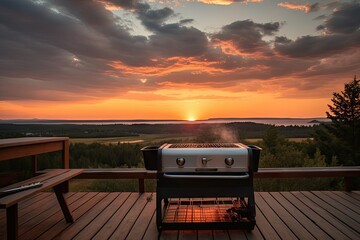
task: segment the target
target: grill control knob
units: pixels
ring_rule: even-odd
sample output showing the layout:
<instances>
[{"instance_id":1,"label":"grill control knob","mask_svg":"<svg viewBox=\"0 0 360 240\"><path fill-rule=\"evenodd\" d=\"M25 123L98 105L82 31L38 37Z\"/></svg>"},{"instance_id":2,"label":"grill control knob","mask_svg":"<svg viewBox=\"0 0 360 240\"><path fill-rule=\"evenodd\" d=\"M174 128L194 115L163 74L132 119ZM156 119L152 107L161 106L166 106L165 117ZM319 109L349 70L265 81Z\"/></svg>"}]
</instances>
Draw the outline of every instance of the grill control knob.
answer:
<instances>
[{"instance_id":1,"label":"grill control knob","mask_svg":"<svg viewBox=\"0 0 360 240\"><path fill-rule=\"evenodd\" d=\"M225 164L228 166L230 166L234 164L234 159L231 157L227 157L229 158L225 158Z\"/></svg>"},{"instance_id":2,"label":"grill control knob","mask_svg":"<svg viewBox=\"0 0 360 240\"><path fill-rule=\"evenodd\" d=\"M185 164L185 158L177 158L176 161L177 165L181 167Z\"/></svg>"},{"instance_id":3,"label":"grill control knob","mask_svg":"<svg viewBox=\"0 0 360 240\"><path fill-rule=\"evenodd\" d=\"M212 160L205 157L202 157L201 160L202 161L202 165L205 165L203 166L207 165L207 162Z\"/></svg>"}]
</instances>

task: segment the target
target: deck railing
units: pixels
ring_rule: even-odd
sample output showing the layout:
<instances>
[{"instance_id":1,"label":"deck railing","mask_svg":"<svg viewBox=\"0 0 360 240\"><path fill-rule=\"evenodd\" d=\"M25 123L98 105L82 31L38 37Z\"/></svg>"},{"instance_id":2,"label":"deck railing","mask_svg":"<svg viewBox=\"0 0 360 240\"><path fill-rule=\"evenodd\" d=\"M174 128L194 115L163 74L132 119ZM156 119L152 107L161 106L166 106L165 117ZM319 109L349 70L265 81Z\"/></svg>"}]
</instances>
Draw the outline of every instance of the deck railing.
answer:
<instances>
[{"instance_id":1,"label":"deck railing","mask_svg":"<svg viewBox=\"0 0 360 240\"><path fill-rule=\"evenodd\" d=\"M32 156L32 169L34 173L37 173L37 155L40 154L56 151L62 151L62 168L69 168L69 138L65 137L42 138L34 137L29 138L0 139L0 161L27 156ZM322 167L300 168L260 168L258 172L254 173L254 178L298 178L333 177L344 177L344 191L351 191L351 183L353 178L360 177L360 166L355 166L353 167ZM89 179L138 179L139 187L139 192L145 192L145 179L156 179L157 175L156 171L151 171L141 168L110 168L106 169L84 169L83 173L76 178Z\"/></svg>"},{"instance_id":2,"label":"deck railing","mask_svg":"<svg viewBox=\"0 0 360 240\"><path fill-rule=\"evenodd\" d=\"M61 151L62 155L62 166L65 170L69 168L69 137L27 137L25 138L18 138L4 139L0 139L0 161L8 160L18 158L30 156L32 157L32 173L36 174L37 170L37 156L41 154L58 151Z\"/></svg>"},{"instance_id":3,"label":"deck railing","mask_svg":"<svg viewBox=\"0 0 360 240\"><path fill-rule=\"evenodd\" d=\"M356 177L360 177L360 166L354 166L352 167L311 167L289 168L259 168L258 172L254 173L254 178L304 178L327 177L344 177L344 191L351 191L351 185L352 179ZM157 171L149 171L145 169L141 168L112 168L110 169L84 169L84 172L76 178L89 179L138 179L139 185L139 192L141 193L145 192L145 179L157 179Z\"/></svg>"}]
</instances>

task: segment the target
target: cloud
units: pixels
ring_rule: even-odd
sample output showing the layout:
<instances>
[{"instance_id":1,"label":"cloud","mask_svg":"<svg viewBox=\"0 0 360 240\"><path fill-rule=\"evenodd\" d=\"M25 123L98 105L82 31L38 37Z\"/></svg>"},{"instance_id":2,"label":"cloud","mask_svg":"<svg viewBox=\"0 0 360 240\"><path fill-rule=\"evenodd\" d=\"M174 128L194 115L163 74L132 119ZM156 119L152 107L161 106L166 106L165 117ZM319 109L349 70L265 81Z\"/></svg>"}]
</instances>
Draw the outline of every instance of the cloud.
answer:
<instances>
[{"instance_id":1,"label":"cloud","mask_svg":"<svg viewBox=\"0 0 360 240\"><path fill-rule=\"evenodd\" d=\"M179 22L170 24L166 23L167 20L175 16L175 14L173 10L167 7L160 9L153 9L147 4L134 1L130 4L125 1L111 0L111 3L134 11L141 22L147 29L153 33L153 34L149 36L149 40L147 43L150 50L158 57L177 57L182 56L186 57L197 56L205 52L207 48L208 41L205 33L193 27L188 27L183 25L193 22L193 19L186 19Z\"/></svg>"},{"instance_id":2,"label":"cloud","mask_svg":"<svg viewBox=\"0 0 360 240\"><path fill-rule=\"evenodd\" d=\"M319 10L320 8L319 3L309 4L310 3L302 4L298 4L290 2L283 2L278 4L278 6L279 6L293 10L297 10L307 12L305 13L315 12Z\"/></svg>"},{"instance_id":3,"label":"cloud","mask_svg":"<svg viewBox=\"0 0 360 240\"><path fill-rule=\"evenodd\" d=\"M341 53L346 50L360 47L360 32L357 32L350 36L344 35L313 36L304 36L299 38L294 41L287 40L287 42L281 41L275 41L275 49L279 54L290 57L299 58L316 58L325 57Z\"/></svg>"},{"instance_id":4,"label":"cloud","mask_svg":"<svg viewBox=\"0 0 360 240\"><path fill-rule=\"evenodd\" d=\"M86 96L88 92L96 92L96 96L105 96L113 93L115 89L119 89L123 92L136 87L143 88L141 81L135 81L124 72L115 71L111 63L120 62L129 68L133 67L152 67L157 64L154 59L166 57L197 56L207 49L207 39L205 34L193 27L185 27L184 24L192 22L189 18L174 24L165 24L166 19L174 15L173 10L166 8L158 10L151 10L150 6L136 1L121 1L123 9L134 10L144 24L151 22L157 24L154 34L149 37L131 35L121 19L106 9L103 2L93 1L45 1L41 2L9 0L5 0L0 2L0 69L1 85L8 79L13 79L5 82L9 90L2 93L0 99L18 99L22 98L31 99L39 99L41 94L33 87L29 88L28 94L21 94L17 87L20 82L28 82L32 79L37 82L36 86L42 86L43 92L57 90L61 92L73 92L73 99L79 99L78 95ZM47 99L60 99L54 94L49 94ZM63 94L63 99L69 98L71 94Z\"/></svg>"},{"instance_id":5,"label":"cloud","mask_svg":"<svg viewBox=\"0 0 360 240\"><path fill-rule=\"evenodd\" d=\"M263 40L263 36L271 36L279 30L280 24L279 22L261 24L255 23L250 20L246 20L242 21L237 21L223 27L220 32L213 35L212 40L213 44L220 47L224 53L232 55L242 55L240 54L249 55L272 55L272 51L270 50L269 43Z\"/></svg>"},{"instance_id":6,"label":"cloud","mask_svg":"<svg viewBox=\"0 0 360 240\"><path fill-rule=\"evenodd\" d=\"M222 92L213 93L214 97L235 96L236 92L249 91L274 91L266 87L266 82L278 82L281 90L287 88L305 90L316 95L316 90L311 90L321 86L326 81L322 80L315 84L295 84L296 80L313 79L320 75L324 80L327 73L343 73L358 71L359 42L358 18L351 8L358 9L356 4L338 4L335 11L323 17L322 34L315 36L305 36L292 40L278 34L282 26L280 22L259 23L252 20L236 20L210 34L196 28L194 19L184 18L168 7L156 9L147 3L138 1L103 0L99 1L42 1L2 0L0 5L0 82L2 87L0 91L0 101L35 100L67 101L74 100L97 100L111 97L124 98L134 98L143 94L150 99L169 99L168 95L162 93L171 88L171 94L180 89L198 89L197 93L191 95L200 98L210 98L209 94L197 94L204 89L215 88ZM139 21L148 32L147 36L135 35L131 33L131 22L124 18L131 15L132 20ZM120 9L125 13L121 18L108 9ZM287 77L293 79L294 84L285 85ZM185 93L178 98L187 98Z\"/></svg>"},{"instance_id":7,"label":"cloud","mask_svg":"<svg viewBox=\"0 0 360 240\"><path fill-rule=\"evenodd\" d=\"M337 33L350 34L360 30L360 2L352 2L350 3L345 3L334 10L332 14L325 19L324 24L320 28L328 33L333 34Z\"/></svg>"},{"instance_id":8,"label":"cloud","mask_svg":"<svg viewBox=\"0 0 360 240\"><path fill-rule=\"evenodd\" d=\"M222 5L230 5L236 3L248 4L249 3L263 2L265 0L197 0L197 2L205 3L205 4Z\"/></svg>"},{"instance_id":9,"label":"cloud","mask_svg":"<svg viewBox=\"0 0 360 240\"><path fill-rule=\"evenodd\" d=\"M356 49L360 47L360 3L356 2L344 3L340 5L328 16L324 17L324 23L316 28L325 32L324 34L316 36L302 36L293 41L284 37L277 37L275 40L275 50L278 54L289 57L300 58L318 58L331 56L335 54L340 54L345 51L352 49Z\"/></svg>"}]
</instances>

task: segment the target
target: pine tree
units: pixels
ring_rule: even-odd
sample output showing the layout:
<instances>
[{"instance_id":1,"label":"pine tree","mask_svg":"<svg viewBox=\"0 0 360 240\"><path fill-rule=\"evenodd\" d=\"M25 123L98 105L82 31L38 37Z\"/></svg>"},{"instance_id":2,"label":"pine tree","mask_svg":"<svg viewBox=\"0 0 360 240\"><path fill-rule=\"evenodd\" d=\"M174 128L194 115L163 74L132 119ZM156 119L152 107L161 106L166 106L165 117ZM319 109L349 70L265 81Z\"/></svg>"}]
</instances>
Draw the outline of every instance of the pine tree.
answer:
<instances>
[{"instance_id":1,"label":"pine tree","mask_svg":"<svg viewBox=\"0 0 360 240\"><path fill-rule=\"evenodd\" d=\"M328 118L332 120L335 125L344 125L344 124L353 126L360 121L360 80L357 80L355 75L353 82L352 80L350 83L345 84L345 89L339 93L333 93L333 97L331 100L334 106L328 105L331 113L326 112Z\"/></svg>"},{"instance_id":2,"label":"pine tree","mask_svg":"<svg viewBox=\"0 0 360 240\"><path fill-rule=\"evenodd\" d=\"M333 92L332 105L328 105L330 111L325 113L332 122L333 123L326 125L324 131L319 131L317 135L319 145L322 150L329 149L333 152L333 156L327 156L330 157L336 156L340 164L349 165L360 165L360 82L355 76L353 81L345 84L344 90L339 93ZM327 152L321 151L326 155Z\"/></svg>"}]
</instances>

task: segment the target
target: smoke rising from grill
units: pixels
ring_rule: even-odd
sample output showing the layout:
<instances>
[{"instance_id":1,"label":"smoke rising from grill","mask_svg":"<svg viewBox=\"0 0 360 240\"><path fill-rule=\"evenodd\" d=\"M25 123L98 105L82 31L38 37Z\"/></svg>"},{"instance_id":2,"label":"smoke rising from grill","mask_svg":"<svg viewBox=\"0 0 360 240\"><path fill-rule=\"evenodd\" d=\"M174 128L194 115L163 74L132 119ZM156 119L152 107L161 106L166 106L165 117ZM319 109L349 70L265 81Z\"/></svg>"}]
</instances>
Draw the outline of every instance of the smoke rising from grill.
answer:
<instances>
[{"instance_id":1,"label":"smoke rising from grill","mask_svg":"<svg viewBox=\"0 0 360 240\"><path fill-rule=\"evenodd\" d=\"M236 133L233 130L222 127L216 129L216 133L215 134L219 136L221 142L238 142L238 137Z\"/></svg>"},{"instance_id":2,"label":"smoke rising from grill","mask_svg":"<svg viewBox=\"0 0 360 240\"><path fill-rule=\"evenodd\" d=\"M200 129L198 133L195 141L198 143L210 143L219 142L226 143L239 142L239 137L238 133L235 129L226 127L219 125L214 125L212 126L204 126Z\"/></svg>"}]
</instances>

